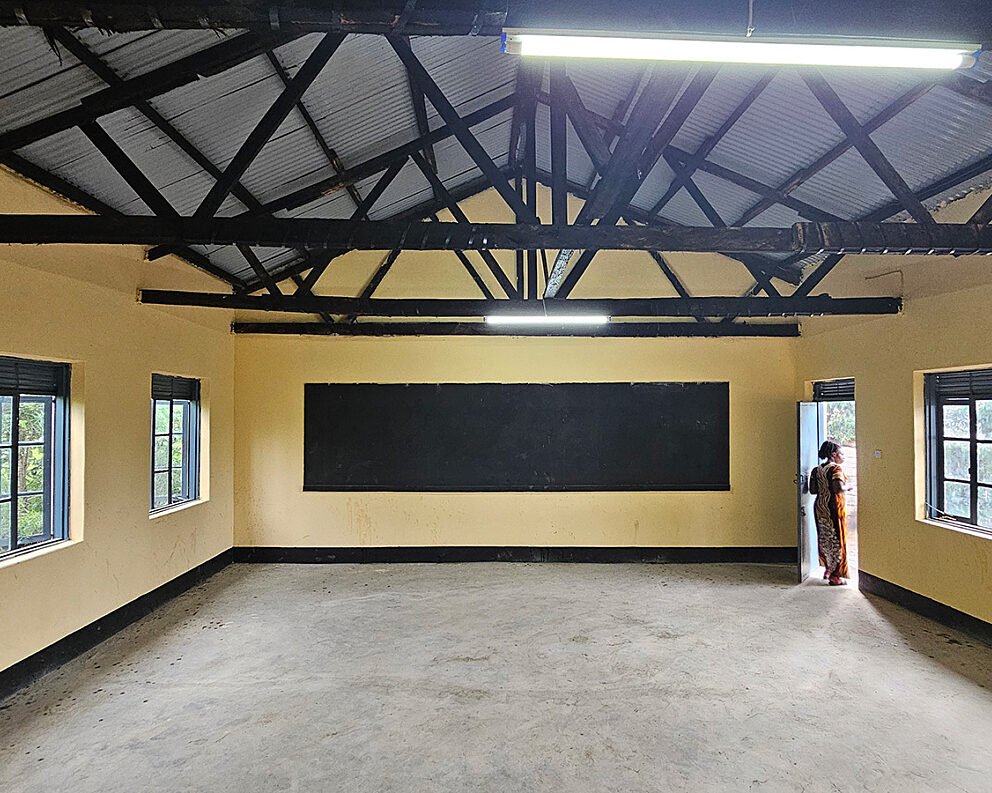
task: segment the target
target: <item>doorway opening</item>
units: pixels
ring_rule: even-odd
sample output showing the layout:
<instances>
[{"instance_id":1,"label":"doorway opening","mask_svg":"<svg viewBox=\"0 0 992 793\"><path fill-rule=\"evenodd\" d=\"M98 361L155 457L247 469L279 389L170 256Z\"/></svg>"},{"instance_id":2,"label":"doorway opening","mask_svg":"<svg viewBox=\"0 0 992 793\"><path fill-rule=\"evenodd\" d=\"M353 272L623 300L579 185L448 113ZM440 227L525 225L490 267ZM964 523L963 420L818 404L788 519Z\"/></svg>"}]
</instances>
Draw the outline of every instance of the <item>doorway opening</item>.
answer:
<instances>
[{"instance_id":1,"label":"doorway opening","mask_svg":"<svg viewBox=\"0 0 992 793\"><path fill-rule=\"evenodd\" d=\"M849 583L857 587L858 553L858 452L856 438L854 379L814 382L813 402L799 404L799 443L798 456L800 467L797 483L799 487L799 576L801 581L807 578L822 580L824 573L817 550L817 535L813 509L814 496L808 491L808 475L813 466L819 464L818 449L825 440L832 440L839 445L844 457L842 468L847 480L848 489L845 494L847 522L846 547L850 574Z\"/></svg>"}]
</instances>

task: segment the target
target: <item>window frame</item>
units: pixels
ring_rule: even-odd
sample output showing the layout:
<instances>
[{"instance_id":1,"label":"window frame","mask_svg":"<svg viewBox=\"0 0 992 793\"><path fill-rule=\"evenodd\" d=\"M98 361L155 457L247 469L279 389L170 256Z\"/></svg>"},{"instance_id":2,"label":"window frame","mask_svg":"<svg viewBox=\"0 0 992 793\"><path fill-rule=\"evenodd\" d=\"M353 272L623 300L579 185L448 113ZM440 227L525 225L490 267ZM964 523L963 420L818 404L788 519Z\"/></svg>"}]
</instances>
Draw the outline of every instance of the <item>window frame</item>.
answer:
<instances>
[{"instance_id":1,"label":"window frame","mask_svg":"<svg viewBox=\"0 0 992 793\"><path fill-rule=\"evenodd\" d=\"M200 497L201 385L199 380L168 375L152 374L150 444L149 516L153 516L180 506L198 501ZM168 438L168 465L164 468L157 468L155 458L157 438ZM168 485L166 503L156 506L155 489L156 475L167 474ZM156 432L157 405L165 402L170 406L167 432ZM176 437L181 437L182 459L178 466L173 464L173 450ZM178 433L174 427L176 404L184 405L182 425ZM173 493L173 477L175 471L180 471L180 487L178 495Z\"/></svg>"},{"instance_id":2,"label":"window frame","mask_svg":"<svg viewBox=\"0 0 992 793\"><path fill-rule=\"evenodd\" d=\"M4 444L0 433L0 452L10 451L9 493L0 495L0 503L9 504L10 535L8 541L9 549L0 549L0 561L69 540L69 432L71 365L66 363L0 356L0 398L9 397L11 401L10 440ZM43 496L43 525L45 538L16 548L19 537L18 499L31 496ZM42 446L44 464L42 490L19 492L17 484L20 448ZM22 402L45 404L44 432L40 441L20 441L20 414ZM39 384L32 388L31 382Z\"/></svg>"},{"instance_id":3,"label":"window frame","mask_svg":"<svg viewBox=\"0 0 992 793\"><path fill-rule=\"evenodd\" d=\"M979 480L979 446L992 447L992 438L982 439L978 437L977 402L992 401L992 368L940 373L924 373L924 406L926 449L926 515L928 519L992 536L992 526L980 526L978 516L980 488L992 489L992 482ZM945 441L969 443L969 470L967 479L946 476L945 467ZM950 513L946 509L945 486L948 482L967 485L969 489L969 512L967 516ZM944 425L944 410L946 406L968 407L968 436L946 435ZM954 377L957 383L941 389L940 375ZM967 386L962 382L967 378Z\"/></svg>"}]
</instances>

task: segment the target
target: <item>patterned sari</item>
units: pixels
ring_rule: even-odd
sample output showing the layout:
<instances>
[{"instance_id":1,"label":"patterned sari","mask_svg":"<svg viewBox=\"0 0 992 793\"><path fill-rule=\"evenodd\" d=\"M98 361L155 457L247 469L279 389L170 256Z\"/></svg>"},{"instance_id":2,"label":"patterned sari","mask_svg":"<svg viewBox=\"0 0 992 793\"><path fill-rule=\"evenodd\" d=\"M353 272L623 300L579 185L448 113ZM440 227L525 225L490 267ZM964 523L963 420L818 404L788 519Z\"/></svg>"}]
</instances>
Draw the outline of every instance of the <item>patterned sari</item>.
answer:
<instances>
[{"instance_id":1,"label":"patterned sari","mask_svg":"<svg viewBox=\"0 0 992 793\"><path fill-rule=\"evenodd\" d=\"M847 521L845 492L846 478L840 465L827 461L811 469L810 491L816 494L814 506L814 516L818 538L818 549L820 561L828 573L844 578L848 578L848 565L846 547ZM841 486L840 492L833 492L833 482L839 482Z\"/></svg>"}]
</instances>

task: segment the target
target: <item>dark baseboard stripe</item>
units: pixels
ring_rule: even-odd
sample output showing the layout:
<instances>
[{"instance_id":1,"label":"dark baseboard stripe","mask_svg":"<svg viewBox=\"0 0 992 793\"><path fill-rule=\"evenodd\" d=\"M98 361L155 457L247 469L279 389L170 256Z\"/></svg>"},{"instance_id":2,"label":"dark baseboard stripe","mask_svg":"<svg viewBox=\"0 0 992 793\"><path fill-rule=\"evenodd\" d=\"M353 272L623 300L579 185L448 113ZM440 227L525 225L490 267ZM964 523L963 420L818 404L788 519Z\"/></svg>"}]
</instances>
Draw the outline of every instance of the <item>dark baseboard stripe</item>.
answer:
<instances>
[{"instance_id":1,"label":"dark baseboard stripe","mask_svg":"<svg viewBox=\"0 0 992 793\"><path fill-rule=\"evenodd\" d=\"M640 562L649 563L795 563L797 551L795 547L541 547L519 546L402 546L398 547L234 547L234 561L255 563L425 563L464 562L560 562L605 563Z\"/></svg>"},{"instance_id":2,"label":"dark baseboard stripe","mask_svg":"<svg viewBox=\"0 0 992 793\"><path fill-rule=\"evenodd\" d=\"M170 600L205 580L232 562L234 553L229 549L102 617L38 652L0 672L0 701L47 672L52 670L90 649Z\"/></svg>"},{"instance_id":3,"label":"dark baseboard stripe","mask_svg":"<svg viewBox=\"0 0 992 793\"><path fill-rule=\"evenodd\" d=\"M859 589L863 592L881 597L948 627L962 631L987 644L992 645L992 623L986 622L973 616L865 572L859 570Z\"/></svg>"}]
</instances>

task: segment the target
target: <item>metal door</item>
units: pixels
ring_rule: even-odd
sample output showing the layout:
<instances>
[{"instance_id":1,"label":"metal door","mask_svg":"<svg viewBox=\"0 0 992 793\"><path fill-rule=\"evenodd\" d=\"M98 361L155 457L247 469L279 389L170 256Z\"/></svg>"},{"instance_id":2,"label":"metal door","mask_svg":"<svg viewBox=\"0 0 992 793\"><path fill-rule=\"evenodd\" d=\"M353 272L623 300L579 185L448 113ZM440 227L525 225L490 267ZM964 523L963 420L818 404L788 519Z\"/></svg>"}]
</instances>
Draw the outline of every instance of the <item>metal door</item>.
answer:
<instances>
[{"instance_id":1,"label":"metal door","mask_svg":"<svg viewBox=\"0 0 992 793\"><path fill-rule=\"evenodd\" d=\"M797 475L794 481L797 485L798 529L798 572L800 584L808 578L816 551L814 539L815 534L812 505L813 498L808 489L808 472L818 463L818 404L814 402L799 402L797 406Z\"/></svg>"}]
</instances>

